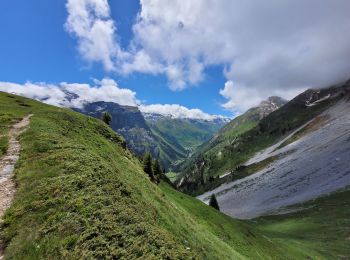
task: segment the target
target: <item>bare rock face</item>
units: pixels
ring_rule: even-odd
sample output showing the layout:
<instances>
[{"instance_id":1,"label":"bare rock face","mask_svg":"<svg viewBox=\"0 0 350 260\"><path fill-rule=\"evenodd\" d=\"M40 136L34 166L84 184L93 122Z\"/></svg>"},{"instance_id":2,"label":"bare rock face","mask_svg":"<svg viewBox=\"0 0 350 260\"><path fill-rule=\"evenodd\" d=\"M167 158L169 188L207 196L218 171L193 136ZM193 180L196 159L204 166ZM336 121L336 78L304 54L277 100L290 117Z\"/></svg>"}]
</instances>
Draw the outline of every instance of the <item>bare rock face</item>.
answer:
<instances>
[{"instance_id":1,"label":"bare rock face","mask_svg":"<svg viewBox=\"0 0 350 260\"><path fill-rule=\"evenodd\" d=\"M99 102L88 103L81 109L73 109L79 112L96 118L101 118L102 112L107 112L111 114L112 118L111 125L110 125L113 130L123 136L127 142L127 147L131 150L136 154L141 156L146 152L150 152L156 159L159 155L159 149L156 141L152 133L143 116L137 107L129 106L123 106L116 103L110 102L105 102L101 101Z\"/></svg>"},{"instance_id":2,"label":"bare rock face","mask_svg":"<svg viewBox=\"0 0 350 260\"><path fill-rule=\"evenodd\" d=\"M347 95L350 91L350 80L346 81L348 82L338 84L328 88L310 89L302 93L292 100L293 102L303 104L301 105L310 106L315 105L325 100L330 99L338 98L339 96L343 96Z\"/></svg>"},{"instance_id":3,"label":"bare rock face","mask_svg":"<svg viewBox=\"0 0 350 260\"><path fill-rule=\"evenodd\" d=\"M259 106L258 105L259 113L259 119L261 119L265 117L271 113L272 112L278 109L288 102L284 99L280 97L276 96L271 96L266 100L261 102Z\"/></svg>"}]
</instances>

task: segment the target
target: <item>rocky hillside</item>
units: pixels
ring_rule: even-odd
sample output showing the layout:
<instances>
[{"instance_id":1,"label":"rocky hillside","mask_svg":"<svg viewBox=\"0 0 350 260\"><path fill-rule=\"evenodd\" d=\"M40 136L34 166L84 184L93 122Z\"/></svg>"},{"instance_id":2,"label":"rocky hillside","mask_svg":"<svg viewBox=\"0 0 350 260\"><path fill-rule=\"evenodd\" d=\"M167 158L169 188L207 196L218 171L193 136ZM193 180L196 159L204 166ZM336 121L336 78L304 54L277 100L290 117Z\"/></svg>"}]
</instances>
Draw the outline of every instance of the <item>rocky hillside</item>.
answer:
<instances>
[{"instance_id":1,"label":"rocky hillside","mask_svg":"<svg viewBox=\"0 0 350 260\"><path fill-rule=\"evenodd\" d=\"M312 89L305 91L283 106L259 121L256 126L238 136L231 143L227 143L219 152L215 151L199 156L192 165L186 168L185 176L182 180L181 185L185 191L199 194L207 190L215 187L226 181L241 178L260 169L270 162L271 158L253 165L247 168L243 164L259 151L278 142L310 120L316 117L331 106L348 94L349 82L345 82L328 88L318 89Z\"/></svg>"},{"instance_id":2,"label":"rocky hillside","mask_svg":"<svg viewBox=\"0 0 350 260\"><path fill-rule=\"evenodd\" d=\"M237 117L227 124L211 139L200 146L191 157L180 166L178 170L192 175L190 171L196 175L196 169L193 169L194 162L199 167L200 175L200 181L203 182L211 177L216 177L224 172L217 171L217 167L206 167L217 162L221 164L229 163L230 159L225 157L225 151L226 147L234 144L238 137L256 126L258 122L272 112L286 104L287 101L279 97L273 96L262 102L256 107L250 109L243 114Z\"/></svg>"},{"instance_id":3,"label":"rocky hillside","mask_svg":"<svg viewBox=\"0 0 350 260\"><path fill-rule=\"evenodd\" d=\"M350 189L350 173L348 161L350 157L350 81L327 89L309 90L298 96L286 105L288 110L275 111L280 114L273 115L276 123L277 118L281 118L279 123L284 122L280 116L289 112L297 113L294 121L289 121L296 126L281 139L256 153L237 170L231 173L232 177L244 171L248 176L241 175L241 179L230 181L209 192L198 197L203 200L207 200L212 193L217 194L218 200L224 212L234 217L245 218L255 218L262 215L274 215L289 212L293 209L297 211L305 204L312 200L331 194L336 197L335 193ZM313 115L303 119L301 107ZM275 133L276 126L269 128ZM292 109L300 105L300 110Z\"/></svg>"}]
</instances>

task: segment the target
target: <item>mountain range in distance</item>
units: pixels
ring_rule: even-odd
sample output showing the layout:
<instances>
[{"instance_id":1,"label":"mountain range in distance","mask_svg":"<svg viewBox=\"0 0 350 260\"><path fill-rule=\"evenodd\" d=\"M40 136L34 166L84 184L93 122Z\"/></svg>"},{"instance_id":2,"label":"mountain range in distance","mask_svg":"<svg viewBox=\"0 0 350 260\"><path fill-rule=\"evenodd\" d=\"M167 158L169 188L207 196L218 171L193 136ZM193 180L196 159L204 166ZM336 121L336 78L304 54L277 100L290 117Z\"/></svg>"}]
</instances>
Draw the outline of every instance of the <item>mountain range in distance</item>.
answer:
<instances>
[{"instance_id":1,"label":"mountain range in distance","mask_svg":"<svg viewBox=\"0 0 350 260\"><path fill-rule=\"evenodd\" d=\"M179 118L168 115L163 115L155 113L141 113L138 107L128 106L124 106L111 102L98 101L100 102L87 103L81 108L72 108L76 111L97 118L101 118L102 112L108 112L112 115L111 128L116 132L123 136L126 141L128 148L133 151L136 155L141 156L147 152L151 153L152 157L159 159L166 171L171 171L194 151L199 145L208 140L222 127L230 120L228 118L218 117L209 120L189 118Z\"/></svg>"},{"instance_id":2,"label":"mountain range in distance","mask_svg":"<svg viewBox=\"0 0 350 260\"><path fill-rule=\"evenodd\" d=\"M158 257L177 259L229 259L233 257L253 259L305 259L309 258L330 259L346 259L349 254L349 197L350 173L348 167L350 130L350 81L327 88L307 90L288 102L278 97L272 97L233 120L218 130L212 125L207 138L201 131L206 121L174 118L153 114L143 114L136 108L105 102L89 103L78 113L70 109L57 107L7 93L0 93L1 121L0 152L5 153L8 142L6 135L23 116L32 115L29 127L19 139L22 146L20 160L15 169L17 186L16 198L4 218L5 257L23 260L29 253L36 258L61 256L72 258L87 256L93 258L112 256L123 258ZM171 167L180 169L175 184L182 193L174 189L165 182L155 183L145 172L141 161L125 146L125 142L137 141L141 150L148 137L159 147L155 140L174 140L188 152L188 158ZM98 119L105 110L114 115L110 128ZM214 193L221 212L205 205ZM203 137L208 139L201 145L194 147ZM111 127L115 128L127 137L122 138ZM133 130L147 133L131 135ZM183 139L185 133L194 133ZM28 240L28 233L34 235Z\"/></svg>"}]
</instances>

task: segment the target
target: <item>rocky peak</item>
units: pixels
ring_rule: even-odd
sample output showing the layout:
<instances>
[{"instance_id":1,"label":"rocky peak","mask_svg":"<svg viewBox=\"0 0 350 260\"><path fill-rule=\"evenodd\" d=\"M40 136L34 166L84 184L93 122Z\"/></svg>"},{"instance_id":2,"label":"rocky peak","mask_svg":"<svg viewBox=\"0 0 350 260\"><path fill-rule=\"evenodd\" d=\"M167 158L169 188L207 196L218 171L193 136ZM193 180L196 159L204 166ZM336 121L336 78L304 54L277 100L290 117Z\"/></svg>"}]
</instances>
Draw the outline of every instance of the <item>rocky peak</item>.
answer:
<instances>
[{"instance_id":1,"label":"rocky peak","mask_svg":"<svg viewBox=\"0 0 350 260\"><path fill-rule=\"evenodd\" d=\"M283 106L283 105L287 103L288 102L284 99L280 97L276 96L272 96L268 98L268 99L261 102L258 107L259 111L259 119L261 119L267 116L267 115Z\"/></svg>"}]
</instances>

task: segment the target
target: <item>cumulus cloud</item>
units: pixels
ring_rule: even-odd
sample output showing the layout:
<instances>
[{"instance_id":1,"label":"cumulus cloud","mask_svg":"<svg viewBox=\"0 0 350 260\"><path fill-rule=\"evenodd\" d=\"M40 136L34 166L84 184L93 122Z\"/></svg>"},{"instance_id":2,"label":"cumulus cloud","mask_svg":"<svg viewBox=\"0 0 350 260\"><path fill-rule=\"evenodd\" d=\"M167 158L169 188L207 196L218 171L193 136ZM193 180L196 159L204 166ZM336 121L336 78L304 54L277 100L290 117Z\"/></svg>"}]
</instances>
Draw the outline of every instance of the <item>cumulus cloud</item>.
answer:
<instances>
[{"instance_id":1,"label":"cumulus cloud","mask_svg":"<svg viewBox=\"0 0 350 260\"><path fill-rule=\"evenodd\" d=\"M350 37L347 32L350 27L350 18L347 11L350 7L350 2L345 0L323 1L316 0L304 1L251 1L234 0L229 2L225 0L207 1L190 0L185 3L180 0L167 1L161 0L141 0L142 7L138 21L134 26L136 40L142 48L156 59L164 61L166 65L176 66L179 70L176 75L181 75L182 80L186 83L195 83L203 77L198 76L190 81L191 70L193 62L205 66L213 64L222 64L227 65L226 76L228 80L232 80L243 86L260 89L273 88L296 88L330 84L348 78L350 70ZM202 68L197 75L203 73Z\"/></svg>"},{"instance_id":2,"label":"cumulus cloud","mask_svg":"<svg viewBox=\"0 0 350 260\"><path fill-rule=\"evenodd\" d=\"M211 115L203 112L202 110L198 109L190 109L180 105L176 104L154 104L150 105L142 105L140 106L140 110L144 113L152 113L159 114L165 116L170 116L174 118L189 118L193 119L212 120L219 118L222 118L222 116L216 115Z\"/></svg>"},{"instance_id":3,"label":"cumulus cloud","mask_svg":"<svg viewBox=\"0 0 350 260\"><path fill-rule=\"evenodd\" d=\"M58 84L38 83L33 83L29 82L22 84L7 82L0 82L0 91L6 92L23 96L41 101L48 104L61 107L82 108L85 104L99 101L112 102L117 103L121 105L138 106L141 111L145 113L155 113L176 118L185 118L209 120L213 120L217 118L224 118L221 116L208 114L199 109L189 109L183 106L176 104L156 104L148 105L142 104L136 97L136 93L127 88L120 88L116 82L113 79L105 78L101 80L94 80L94 84L71 83L63 82Z\"/></svg>"},{"instance_id":4,"label":"cumulus cloud","mask_svg":"<svg viewBox=\"0 0 350 260\"><path fill-rule=\"evenodd\" d=\"M285 90L281 89L273 89L267 92L260 92L256 89L244 87L238 84L236 84L232 81L227 81L225 84L223 89L220 89L220 93L223 97L227 99L226 103L222 104L222 107L228 110L238 114L244 112L250 108L258 105L261 101L266 99L271 96L278 96L282 97L287 100L289 100L296 96L296 95L300 93L305 89L299 88L294 88Z\"/></svg>"},{"instance_id":5,"label":"cumulus cloud","mask_svg":"<svg viewBox=\"0 0 350 260\"><path fill-rule=\"evenodd\" d=\"M42 101L48 104L65 107L74 107L81 108L85 103L101 101L114 102L123 105L137 106L139 102L136 98L136 93L128 89L118 87L117 83L111 79L105 78L100 81L95 79L95 85L76 83L69 83L63 82L56 85L44 83L34 83L28 82L24 84L20 84L8 82L0 82L0 91L11 93Z\"/></svg>"},{"instance_id":6,"label":"cumulus cloud","mask_svg":"<svg viewBox=\"0 0 350 260\"><path fill-rule=\"evenodd\" d=\"M79 38L79 51L90 61L102 61L105 67L125 74L139 72L156 74L161 73L167 76L172 90L181 90L190 85L197 84L205 78L205 68L212 65L220 65L225 68L223 72L228 81L232 81L243 91L251 93L250 89L256 91L258 97L267 92L272 92L279 89L288 91L317 86L324 86L349 78L350 70L350 17L348 13L350 2L346 0L298 0L294 1L284 0L280 1L226 0L140 0L141 8L133 28L134 36L127 50L122 51L116 39L117 29L111 18L107 0L68 0L67 9L69 14L67 22L69 31Z\"/></svg>"},{"instance_id":7,"label":"cumulus cloud","mask_svg":"<svg viewBox=\"0 0 350 260\"><path fill-rule=\"evenodd\" d=\"M107 0L68 0L66 6L68 13L68 17L65 26L68 32L77 38L78 42L78 49L83 58L90 62L102 62L106 70L116 70L115 63L117 58L122 58L126 54L122 52L116 39L116 28L114 22L110 17L110 9Z\"/></svg>"}]
</instances>

